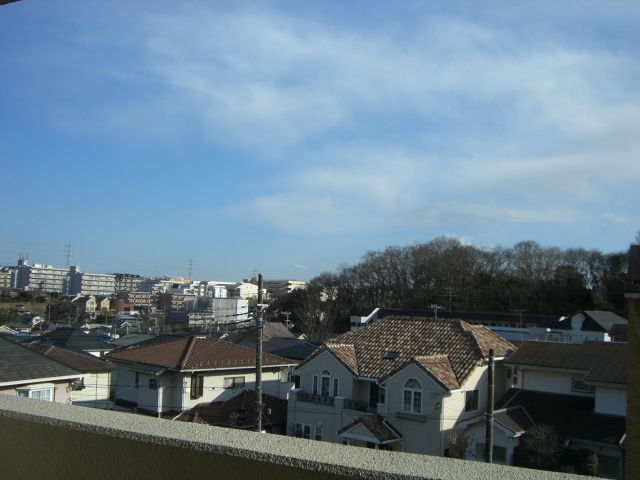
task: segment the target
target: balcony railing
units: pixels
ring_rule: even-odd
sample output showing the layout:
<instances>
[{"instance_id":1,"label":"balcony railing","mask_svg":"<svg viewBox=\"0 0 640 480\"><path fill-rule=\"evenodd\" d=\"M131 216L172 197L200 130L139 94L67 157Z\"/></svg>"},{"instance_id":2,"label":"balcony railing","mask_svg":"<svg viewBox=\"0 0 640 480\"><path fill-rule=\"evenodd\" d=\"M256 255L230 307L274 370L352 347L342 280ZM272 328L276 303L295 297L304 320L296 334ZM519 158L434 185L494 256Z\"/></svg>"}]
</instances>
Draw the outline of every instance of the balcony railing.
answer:
<instances>
[{"instance_id":1,"label":"balcony railing","mask_svg":"<svg viewBox=\"0 0 640 480\"><path fill-rule=\"evenodd\" d=\"M404 412L396 412L395 414L396 418L397 418L414 421L419 422L426 422L427 417L428 416L419 414Z\"/></svg>"},{"instance_id":2,"label":"balcony railing","mask_svg":"<svg viewBox=\"0 0 640 480\"><path fill-rule=\"evenodd\" d=\"M297 396L297 400L300 402L331 406L334 406L334 398L326 395L320 395L302 392L298 392Z\"/></svg>"},{"instance_id":3,"label":"balcony railing","mask_svg":"<svg viewBox=\"0 0 640 480\"><path fill-rule=\"evenodd\" d=\"M372 405L367 402L360 401L348 399L344 399L344 409L370 413L377 413L377 405Z\"/></svg>"},{"instance_id":4,"label":"balcony railing","mask_svg":"<svg viewBox=\"0 0 640 480\"><path fill-rule=\"evenodd\" d=\"M187 478L210 478L213 471L232 472L229 478L259 478L263 480L296 480L302 478L321 480L356 478L453 480L463 478L517 478L521 480L564 480L585 478L569 474L508 467L477 462L360 448L351 453L350 447L323 442L159 419L0 394L0 451L12 453L0 455L0 477L18 480L36 478L69 477L69 472L89 472L92 480L107 480L116 476L151 479L181 476ZM38 451L38 462L33 461L33 451ZM141 462L140 458L153 458L152 462Z\"/></svg>"}]
</instances>

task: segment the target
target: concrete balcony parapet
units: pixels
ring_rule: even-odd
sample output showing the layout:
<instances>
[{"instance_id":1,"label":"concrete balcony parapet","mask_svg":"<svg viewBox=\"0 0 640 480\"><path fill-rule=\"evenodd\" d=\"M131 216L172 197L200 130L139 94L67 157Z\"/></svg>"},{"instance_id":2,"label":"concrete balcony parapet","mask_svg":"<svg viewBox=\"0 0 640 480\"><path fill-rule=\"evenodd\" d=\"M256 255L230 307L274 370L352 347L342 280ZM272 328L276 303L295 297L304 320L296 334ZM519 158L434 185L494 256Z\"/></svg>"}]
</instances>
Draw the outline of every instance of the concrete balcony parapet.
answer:
<instances>
[{"instance_id":1,"label":"concrete balcony parapet","mask_svg":"<svg viewBox=\"0 0 640 480\"><path fill-rule=\"evenodd\" d=\"M381 479L502 479L529 480L584 478L579 476L513 468L475 462L367 449L274 435L177 422L117 412L99 410L16 397L9 395L0 396L0 477L13 479L34 478L90 478L94 480L128 478L146 479L185 478L247 479L254 478L283 480L304 478L313 480L358 478Z\"/></svg>"}]
</instances>

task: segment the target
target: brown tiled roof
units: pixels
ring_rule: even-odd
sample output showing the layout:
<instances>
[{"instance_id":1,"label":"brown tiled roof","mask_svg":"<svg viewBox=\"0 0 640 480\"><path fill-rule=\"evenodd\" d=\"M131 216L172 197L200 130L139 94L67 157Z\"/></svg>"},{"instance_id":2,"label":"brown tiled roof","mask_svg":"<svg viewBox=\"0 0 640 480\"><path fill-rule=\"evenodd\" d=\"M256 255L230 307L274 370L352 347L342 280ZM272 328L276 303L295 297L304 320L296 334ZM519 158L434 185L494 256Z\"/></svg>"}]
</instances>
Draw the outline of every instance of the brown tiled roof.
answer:
<instances>
[{"instance_id":1,"label":"brown tiled roof","mask_svg":"<svg viewBox=\"0 0 640 480\"><path fill-rule=\"evenodd\" d=\"M535 342L531 341L523 344L505 363L514 365L575 370L583 370L587 375L584 380L590 381L623 384L627 383L627 343L587 341L581 344L575 344L548 342Z\"/></svg>"},{"instance_id":2,"label":"brown tiled roof","mask_svg":"<svg viewBox=\"0 0 640 480\"><path fill-rule=\"evenodd\" d=\"M255 424L255 392L251 390L245 390L238 395L224 402L201 403L179 416L175 420L216 426L217 425L236 428L252 428ZM287 401L263 393L262 400L264 405L263 412L263 426L287 423Z\"/></svg>"},{"instance_id":3,"label":"brown tiled roof","mask_svg":"<svg viewBox=\"0 0 640 480\"><path fill-rule=\"evenodd\" d=\"M515 346L482 326L472 326L461 320L440 320L411 317L387 317L355 331L348 332L328 342L311 355L301 366L326 351L331 353L349 369L354 376L380 379L386 377L410 362L416 362L431 374L436 376L442 385L463 385L475 367L488 353L488 348L493 348L497 357L505 357L515 351ZM447 357L451 370L440 360L426 360L426 357L443 356ZM416 357L425 357L418 363ZM455 378L455 382L451 377L451 371Z\"/></svg>"},{"instance_id":4,"label":"brown tiled roof","mask_svg":"<svg viewBox=\"0 0 640 480\"><path fill-rule=\"evenodd\" d=\"M30 349L57 361L82 373L99 372L109 371L117 369L116 365L106 362L92 355L75 352L54 346L34 344L24 345Z\"/></svg>"},{"instance_id":5,"label":"brown tiled roof","mask_svg":"<svg viewBox=\"0 0 640 480\"><path fill-rule=\"evenodd\" d=\"M383 443L401 439L402 435L397 430L384 420L381 416L375 414L370 416L364 416L357 419L353 422L341 429L338 433L340 435L350 430L357 425L362 425L381 443Z\"/></svg>"},{"instance_id":6,"label":"brown tiled roof","mask_svg":"<svg viewBox=\"0 0 640 480\"><path fill-rule=\"evenodd\" d=\"M109 359L164 367L179 370L206 370L248 367L255 367L256 354L255 350L211 337L187 336L168 338L166 341L144 345L135 345L109 353L105 357ZM267 353L263 353L263 367L293 365L288 359Z\"/></svg>"},{"instance_id":7,"label":"brown tiled roof","mask_svg":"<svg viewBox=\"0 0 640 480\"><path fill-rule=\"evenodd\" d=\"M414 357L415 362L426 371L427 374L447 390L452 390L460 388L460 385L456 377L450 362L446 355L437 355L435 356L426 356Z\"/></svg>"}]
</instances>

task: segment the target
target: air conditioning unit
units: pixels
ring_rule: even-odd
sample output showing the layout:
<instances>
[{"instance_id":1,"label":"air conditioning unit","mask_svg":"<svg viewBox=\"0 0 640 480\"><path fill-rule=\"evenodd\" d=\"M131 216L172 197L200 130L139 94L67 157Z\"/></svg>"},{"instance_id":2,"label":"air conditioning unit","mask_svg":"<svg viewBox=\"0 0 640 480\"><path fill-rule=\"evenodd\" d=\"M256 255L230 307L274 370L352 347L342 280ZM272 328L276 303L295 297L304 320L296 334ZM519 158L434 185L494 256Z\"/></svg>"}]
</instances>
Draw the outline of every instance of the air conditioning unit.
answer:
<instances>
[{"instance_id":1,"label":"air conditioning unit","mask_svg":"<svg viewBox=\"0 0 640 480\"><path fill-rule=\"evenodd\" d=\"M84 376L83 378L75 379L70 385L72 391L79 391L84 389L85 388L84 381Z\"/></svg>"}]
</instances>

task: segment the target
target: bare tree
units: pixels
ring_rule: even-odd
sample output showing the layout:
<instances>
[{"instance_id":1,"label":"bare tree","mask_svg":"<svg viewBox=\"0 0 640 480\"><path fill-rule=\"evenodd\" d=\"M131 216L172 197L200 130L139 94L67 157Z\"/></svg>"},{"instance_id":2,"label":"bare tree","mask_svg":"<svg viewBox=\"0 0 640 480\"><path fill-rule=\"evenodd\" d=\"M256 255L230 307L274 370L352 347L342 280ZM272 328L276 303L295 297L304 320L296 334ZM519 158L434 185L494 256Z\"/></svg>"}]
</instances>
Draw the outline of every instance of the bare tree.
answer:
<instances>
[{"instance_id":1,"label":"bare tree","mask_svg":"<svg viewBox=\"0 0 640 480\"><path fill-rule=\"evenodd\" d=\"M471 434L464 431L451 432L447 437L451 450L451 456L455 458L464 459L466 453L475 457L475 452L472 451L472 446L475 441L475 434Z\"/></svg>"}]
</instances>

